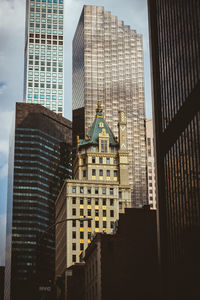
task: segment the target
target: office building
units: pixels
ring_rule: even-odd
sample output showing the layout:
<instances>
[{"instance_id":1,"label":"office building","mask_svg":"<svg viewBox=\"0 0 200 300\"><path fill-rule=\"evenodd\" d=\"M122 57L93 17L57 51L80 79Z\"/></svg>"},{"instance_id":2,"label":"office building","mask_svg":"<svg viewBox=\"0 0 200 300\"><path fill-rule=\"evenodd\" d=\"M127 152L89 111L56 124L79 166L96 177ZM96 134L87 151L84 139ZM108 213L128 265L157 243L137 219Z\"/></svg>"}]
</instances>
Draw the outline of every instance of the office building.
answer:
<instances>
[{"instance_id":1,"label":"office building","mask_svg":"<svg viewBox=\"0 0 200 300\"><path fill-rule=\"evenodd\" d=\"M199 183L200 173L200 103L199 99L200 91L200 2L193 0L188 1L168 0L149 0L149 15L153 92L153 101L157 171L157 200L159 216L159 246L164 288L163 299L200 299L199 283L200 271L200 260L199 256L200 248L200 187Z\"/></svg>"},{"instance_id":2,"label":"office building","mask_svg":"<svg viewBox=\"0 0 200 300\"><path fill-rule=\"evenodd\" d=\"M153 127L153 123L152 119L146 119L146 135L147 155L147 172L148 192L148 202L151 208L156 209L156 191L155 172L155 167L154 150L154 146Z\"/></svg>"},{"instance_id":3,"label":"office building","mask_svg":"<svg viewBox=\"0 0 200 300\"><path fill-rule=\"evenodd\" d=\"M114 299L118 300L125 299L138 299L147 300L149 299L160 300L160 291L158 275L157 237L156 230L156 214L155 210L150 210L150 207L139 209L126 209L124 214L120 214L117 231L114 235L99 233L94 238L89 246L83 254L83 258L85 262L85 300L105 300Z\"/></svg>"},{"instance_id":4,"label":"office building","mask_svg":"<svg viewBox=\"0 0 200 300\"><path fill-rule=\"evenodd\" d=\"M133 30L123 22L100 6L91 6L85 5L81 14L79 22L73 40L73 142L73 146L75 150L76 138L77 134L81 138L85 138L94 116L98 98L101 100L107 122L113 132L114 136L118 136L117 122L118 118L118 110L124 111L127 118L127 143L129 154L129 182L131 186L132 202L135 207L141 207L147 203L147 189L145 129L144 85L143 52L142 35Z\"/></svg>"},{"instance_id":5,"label":"office building","mask_svg":"<svg viewBox=\"0 0 200 300\"><path fill-rule=\"evenodd\" d=\"M35 103L40 104L55 112L63 114L64 110L64 81L63 76L64 74L63 69L64 65L63 58L63 28L64 6L64 0L26 0L26 18L25 41L25 47L24 82L24 101L27 103Z\"/></svg>"},{"instance_id":6,"label":"office building","mask_svg":"<svg viewBox=\"0 0 200 300\"><path fill-rule=\"evenodd\" d=\"M4 296L4 279L5 267L4 266L0 266L0 300L3 300Z\"/></svg>"},{"instance_id":7,"label":"office building","mask_svg":"<svg viewBox=\"0 0 200 300\"><path fill-rule=\"evenodd\" d=\"M51 231L46 231L50 225L55 224L55 201L65 179L72 176L71 153L72 126L70 121L38 104L16 103L15 117L10 142L9 161L8 184L7 222L5 284L5 300L32 299L40 299L40 290L43 294L45 288L49 289L54 279L55 269L55 231L53 227Z\"/></svg>"},{"instance_id":8,"label":"office building","mask_svg":"<svg viewBox=\"0 0 200 300\"><path fill-rule=\"evenodd\" d=\"M130 186L128 182L128 158L126 128L125 112L119 112L119 121L118 125L119 135L119 143L115 138L104 118L100 104L98 105L95 119L85 139L78 139L77 154L74 167L75 179L66 180L56 201L56 221L60 221L66 219L86 217L92 218L92 220L86 222L74 220L57 225L56 232L56 277L61 276L65 270L73 264L79 262L80 253L85 249L91 241L92 236L97 232L112 233L115 225L115 221L119 218L119 212L123 212L125 208L131 206Z\"/></svg>"}]
</instances>

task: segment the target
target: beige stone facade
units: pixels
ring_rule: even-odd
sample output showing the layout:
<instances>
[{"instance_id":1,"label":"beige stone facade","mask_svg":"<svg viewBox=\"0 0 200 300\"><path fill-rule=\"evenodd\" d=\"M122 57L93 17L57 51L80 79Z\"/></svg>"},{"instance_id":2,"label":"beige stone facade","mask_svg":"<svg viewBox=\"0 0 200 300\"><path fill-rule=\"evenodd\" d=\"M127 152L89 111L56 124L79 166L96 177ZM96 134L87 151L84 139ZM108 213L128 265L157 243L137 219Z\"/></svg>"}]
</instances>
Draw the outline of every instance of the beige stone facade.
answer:
<instances>
[{"instance_id":1,"label":"beige stone facade","mask_svg":"<svg viewBox=\"0 0 200 300\"><path fill-rule=\"evenodd\" d=\"M156 191L155 172L155 166L154 149L154 145L153 128L153 124L152 119L147 119L146 122L146 136L147 142L146 140L147 148L147 165L148 185L148 201L151 208L156 209Z\"/></svg>"},{"instance_id":2,"label":"beige stone facade","mask_svg":"<svg viewBox=\"0 0 200 300\"><path fill-rule=\"evenodd\" d=\"M66 180L58 197L56 203L56 222L66 218L70 219L86 217L91 217L93 220L83 222L73 220L57 225L56 234L56 276L61 275L66 268L79 261L79 257L83 250L85 250L90 243L93 235L98 232L112 233L115 226L115 222L119 217L119 213L122 213L126 207L131 207L131 192L129 183L128 168L128 157L126 131L126 122L124 113L120 111L118 124L119 132L119 143L115 138L112 132L104 119L101 108L99 103L95 119L88 133L86 140L78 140L77 156L74 167L74 179L70 180Z\"/></svg>"}]
</instances>

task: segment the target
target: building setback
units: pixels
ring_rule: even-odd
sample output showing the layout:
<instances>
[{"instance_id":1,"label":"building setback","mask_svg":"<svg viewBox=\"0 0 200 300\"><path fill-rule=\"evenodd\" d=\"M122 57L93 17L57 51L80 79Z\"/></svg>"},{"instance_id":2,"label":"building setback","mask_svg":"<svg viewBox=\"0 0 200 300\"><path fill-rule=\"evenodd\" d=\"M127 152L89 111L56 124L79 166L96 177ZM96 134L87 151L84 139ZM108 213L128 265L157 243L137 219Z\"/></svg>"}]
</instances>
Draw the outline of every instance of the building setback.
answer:
<instances>
[{"instance_id":1,"label":"building setback","mask_svg":"<svg viewBox=\"0 0 200 300\"><path fill-rule=\"evenodd\" d=\"M147 155L147 174L148 180L147 178L148 186L148 202L151 208L156 209L156 191L155 172L155 167L154 150L154 146L153 127L153 123L152 119L146 119L146 135Z\"/></svg>"},{"instance_id":2,"label":"building setback","mask_svg":"<svg viewBox=\"0 0 200 300\"><path fill-rule=\"evenodd\" d=\"M48 227L55 223L55 201L65 179L70 178L72 174L71 157L71 148L72 130L70 121L38 104L33 104L17 103L16 107L14 123L10 140L8 183L8 191L6 253L5 286L5 300L32 299L39 299L38 291L39 287L51 286L50 280L53 281L55 269L55 243L54 230L45 233Z\"/></svg>"},{"instance_id":3,"label":"building setback","mask_svg":"<svg viewBox=\"0 0 200 300\"><path fill-rule=\"evenodd\" d=\"M199 284L200 270L200 183L199 179L200 173L200 103L199 99L200 89L200 2L193 0L189 1L169 0L149 0L149 15L152 73L153 77L153 106L157 168L157 200L159 216L159 246L161 263L163 274L163 299L200 299L200 294Z\"/></svg>"},{"instance_id":4,"label":"building setback","mask_svg":"<svg viewBox=\"0 0 200 300\"><path fill-rule=\"evenodd\" d=\"M83 10L73 40L73 143L75 148L77 134L81 138L85 138L94 116L97 102L97 98L101 100L107 122L113 132L114 136L118 136L118 130L116 125L118 120L118 110L124 111L127 119L127 143L129 154L129 182L131 186L132 202L135 207L141 207L147 203L146 158L144 89L143 54L142 35L131 29L116 17L111 15L110 11L105 11L103 7L84 5Z\"/></svg>"},{"instance_id":5,"label":"building setback","mask_svg":"<svg viewBox=\"0 0 200 300\"><path fill-rule=\"evenodd\" d=\"M27 103L38 103L55 112L64 113L64 81L63 77L64 73L63 68L63 28L64 6L64 0L26 0L26 18L25 41L24 73L24 101Z\"/></svg>"},{"instance_id":6,"label":"building setback","mask_svg":"<svg viewBox=\"0 0 200 300\"><path fill-rule=\"evenodd\" d=\"M125 209L125 214L120 214L117 231L114 235L101 234L97 234L83 255L85 262L85 300L105 300L114 299L118 300L125 299L139 299L144 300L151 299L160 300L160 289L158 277L157 235L156 234L156 212L148 208L136 209Z\"/></svg>"},{"instance_id":7,"label":"building setback","mask_svg":"<svg viewBox=\"0 0 200 300\"><path fill-rule=\"evenodd\" d=\"M60 221L66 219L80 218L84 216L92 218L92 220L87 222L73 220L72 222L58 224L56 228L56 277L61 276L65 272L66 268L79 261L80 255L87 247L91 243L91 239L95 232L101 232L112 233L115 223L119 216L119 212L123 212L126 207L131 207L130 187L128 181L128 158L126 130L126 122L124 112L119 112L119 121L118 125L119 131L119 142L116 141L112 132L104 119L100 103L98 105L95 119L85 140L80 139L78 143L77 156L75 163L74 170L75 178L72 180L66 180L56 201L56 221Z\"/></svg>"}]
</instances>

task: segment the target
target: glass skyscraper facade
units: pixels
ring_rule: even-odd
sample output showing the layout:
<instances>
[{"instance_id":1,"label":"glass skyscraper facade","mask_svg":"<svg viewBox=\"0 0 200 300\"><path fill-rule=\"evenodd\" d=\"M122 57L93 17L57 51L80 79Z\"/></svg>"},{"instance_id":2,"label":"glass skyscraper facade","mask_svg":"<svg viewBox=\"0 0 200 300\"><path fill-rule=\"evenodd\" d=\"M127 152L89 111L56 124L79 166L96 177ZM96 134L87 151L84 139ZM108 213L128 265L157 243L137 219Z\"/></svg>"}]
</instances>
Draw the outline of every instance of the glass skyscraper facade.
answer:
<instances>
[{"instance_id":1,"label":"glass skyscraper facade","mask_svg":"<svg viewBox=\"0 0 200 300\"><path fill-rule=\"evenodd\" d=\"M117 120L119 110L125 111L127 120L127 126L128 148L130 161L129 174L129 181L131 185L132 200L135 207L140 207L147 203L147 194L146 153L145 128L144 86L143 55L142 35L133 30L122 21L119 21L116 16L112 16L110 12L99 6L92 6L84 5L82 13L75 34L73 41L73 143L75 148L77 134L84 139L90 125L91 126L97 103L97 99L101 100L105 117L115 136L118 136Z\"/></svg>"},{"instance_id":2,"label":"glass skyscraper facade","mask_svg":"<svg viewBox=\"0 0 200 300\"><path fill-rule=\"evenodd\" d=\"M63 69L64 65L63 58L63 34L64 0L26 0L26 22L25 39L24 90L24 101L27 103L38 103L57 113L63 113L64 109L64 79L63 77L64 73Z\"/></svg>"},{"instance_id":3,"label":"glass skyscraper facade","mask_svg":"<svg viewBox=\"0 0 200 300\"><path fill-rule=\"evenodd\" d=\"M164 277L163 281L166 288L163 299L200 299L199 283L197 279L200 275L200 261L199 257L200 247L200 103L199 99L200 89L200 2L195 0L149 0L149 12L150 34L152 68L153 82L153 101L157 166L157 200L159 216L159 245L160 255Z\"/></svg>"},{"instance_id":4,"label":"glass skyscraper facade","mask_svg":"<svg viewBox=\"0 0 200 300\"><path fill-rule=\"evenodd\" d=\"M8 197L7 231L6 252L5 300L24 299L40 299L39 288L44 286L51 287L54 279L55 265L55 232L53 227L51 231L47 232L48 227L55 223L55 201L65 179L71 177L72 173L71 150L71 145L72 133L71 122L61 116L56 114L37 104L16 103L16 107L15 120L11 138L10 147Z\"/></svg>"}]
</instances>

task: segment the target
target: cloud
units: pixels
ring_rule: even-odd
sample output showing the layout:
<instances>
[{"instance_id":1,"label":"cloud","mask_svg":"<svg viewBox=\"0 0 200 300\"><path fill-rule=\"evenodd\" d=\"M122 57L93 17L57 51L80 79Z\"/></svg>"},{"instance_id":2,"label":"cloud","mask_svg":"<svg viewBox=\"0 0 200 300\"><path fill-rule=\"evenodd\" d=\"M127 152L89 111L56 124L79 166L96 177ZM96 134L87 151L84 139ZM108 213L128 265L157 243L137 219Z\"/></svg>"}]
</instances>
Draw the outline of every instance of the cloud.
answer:
<instances>
[{"instance_id":1,"label":"cloud","mask_svg":"<svg viewBox=\"0 0 200 300\"><path fill-rule=\"evenodd\" d=\"M6 237L5 239L6 235L6 214L0 214L0 241L1 239L0 246L0 266L6 265L5 264L5 245Z\"/></svg>"},{"instance_id":2,"label":"cloud","mask_svg":"<svg viewBox=\"0 0 200 300\"><path fill-rule=\"evenodd\" d=\"M6 83L2 82L0 82L0 94L3 94L7 87Z\"/></svg>"}]
</instances>

